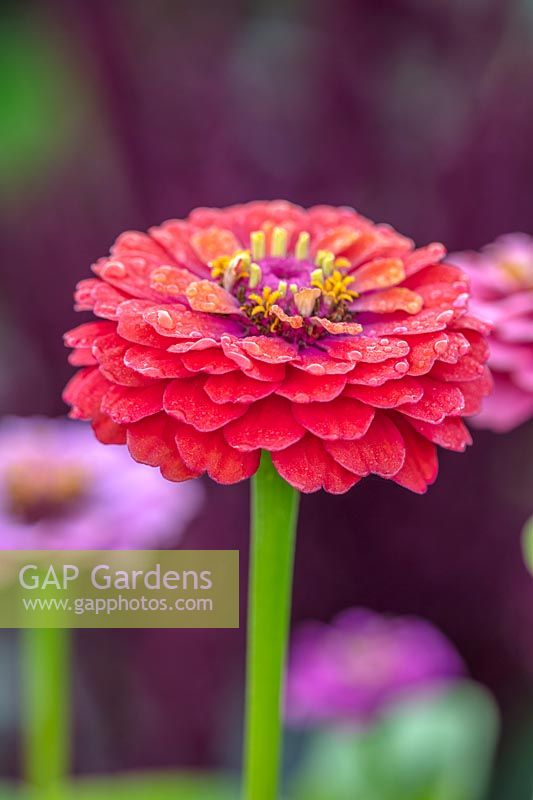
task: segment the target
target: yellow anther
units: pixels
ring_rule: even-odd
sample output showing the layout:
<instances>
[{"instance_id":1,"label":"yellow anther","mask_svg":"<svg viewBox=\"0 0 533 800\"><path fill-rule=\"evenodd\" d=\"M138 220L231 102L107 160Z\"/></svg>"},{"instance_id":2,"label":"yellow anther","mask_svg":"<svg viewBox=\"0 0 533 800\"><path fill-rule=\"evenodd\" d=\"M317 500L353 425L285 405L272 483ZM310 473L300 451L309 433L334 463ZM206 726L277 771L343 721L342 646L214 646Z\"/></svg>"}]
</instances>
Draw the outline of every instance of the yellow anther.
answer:
<instances>
[{"instance_id":1,"label":"yellow anther","mask_svg":"<svg viewBox=\"0 0 533 800\"><path fill-rule=\"evenodd\" d=\"M337 304L341 302L351 302L358 296L357 292L353 291L348 288L354 281L353 276L348 275L344 275L338 270L334 270L332 274L325 279L319 278L312 280L312 286L319 288L322 292L327 301L331 304ZM315 270L312 275L313 278L317 271Z\"/></svg>"},{"instance_id":2,"label":"yellow anther","mask_svg":"<svg viewBox=\"0 0 533 800\"><path fill-rule=\"evenodd\" d=\"M279 290L281 296L284 297L286 294L288 286L287 281L283 280L279 282L278 287L278 292Z\"/></svg>"},{"instance_id":3,"label":"yellow anther","mask_svg":"<svg viewBox=\"0 0 533 800\"><path fill-rule=\"evenodd\" d=\"M351 262L347 258L343 257L339 257L335 259L334 266L338 269L345 269L350 267L351 266Z\"/></svg>"},{"instance_id":4,"label":"yellow anther","mask_svg":"<svg viewBox=\"0 0 533 800\"><path fill-rule=\"evenodd\" d=\"M309 256L310 240L310 235L307 231L303 231L299 234L295 249L295 257L300 260L307 260Z\"/></svg>"},{"instance_id":5,"label":"yellow anther","mask_svg":"<svg viewBox=\"0 0 533 800\"><path fill-rule=\"evenodd\" d=\"M226 255L217 258L210 262L211 272L211 276L216 279L222 277L230 261L230 257Z\"/></svg>"},{"instance_id":6,"label":"yellow anther","mask_svg":"<svg viewBox=\"0 0 533 800\"><path fill-rule=\"evenodd\" d=\"M251 253L253 258L257 260L264 259L266 254L266 240L264 231L255 231L250 234L251 249Z\"/></svg>"},{"instance_id":7,"label":"yellow anther","mask_svg":"<svg viewBox=\"0 0 533 800\"><path fill-rule=\"evenodd\" d=\"M287 251L288 235L286 230L281 227L274 227L272 231L271 246L271 255L274 257L282 257L286 256Z\"/></svg>"},{"instance_id":8,"label":"yellow anther","mask_svg":"<svg viewBox=\"0 0 533 800\"><path fill-rule=\"evenodd\" d=\"M260 266L256 262L251 262L249 269L249 287L253 289L258 286L262 278L262 271Z\"/></svg>"},{"instance_id":9,"label":"yellow anther","mask_svg":"<svg viewBox=\"0 0 533 800\"><path fill-rule=\"evenodd\" d=\"M295 294L298 290L299 287L298 286L296 283L292 283L289 285L289 289L292 294Z\"/></svg>"},{"instance_id":10,"label":"yellow anther","mask_svg":"<svg viewBox=\"0 0 533 800\"><path fill-rule=\"evenodd\" d=\"M282 296L279 290L273 290L269 286L263 287L262 294L252 293L247 297L254 305L250 308L249 306L244 308L252 317L260 314L265 316L269 315L272 307Z\"/></svg>"}]
</instances>

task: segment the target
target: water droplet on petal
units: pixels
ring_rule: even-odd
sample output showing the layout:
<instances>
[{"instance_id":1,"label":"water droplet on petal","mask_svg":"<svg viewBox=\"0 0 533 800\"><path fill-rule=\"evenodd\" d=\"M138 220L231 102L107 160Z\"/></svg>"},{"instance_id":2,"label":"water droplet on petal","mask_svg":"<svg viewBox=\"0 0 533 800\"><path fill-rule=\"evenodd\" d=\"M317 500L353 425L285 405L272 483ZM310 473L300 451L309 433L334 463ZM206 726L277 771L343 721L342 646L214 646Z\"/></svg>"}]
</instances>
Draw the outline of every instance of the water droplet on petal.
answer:
<instances>
[{"instance_id":1,"label":"water droplet on petal","mask_svg":"<svg viewBox=\"0 0 533 800\"><path fill-rule=\"evenodd\" d=\"M407 361L398 361L394 366L395 371L401 374L405 374L408 370L409 369L409 365Z\"/></svg>"},{"instance_id":2,"label":"water droplet on petal","mask_svg":"<svg viewBox=\"0 0 533 800\"><path fill-rule=\"evenodd\" d=\"M109 261L104 266L102 271L103 277L114 278L123 278L127 275L127 271L125 265L120 261Z\"/></svg>"}]
</instances>

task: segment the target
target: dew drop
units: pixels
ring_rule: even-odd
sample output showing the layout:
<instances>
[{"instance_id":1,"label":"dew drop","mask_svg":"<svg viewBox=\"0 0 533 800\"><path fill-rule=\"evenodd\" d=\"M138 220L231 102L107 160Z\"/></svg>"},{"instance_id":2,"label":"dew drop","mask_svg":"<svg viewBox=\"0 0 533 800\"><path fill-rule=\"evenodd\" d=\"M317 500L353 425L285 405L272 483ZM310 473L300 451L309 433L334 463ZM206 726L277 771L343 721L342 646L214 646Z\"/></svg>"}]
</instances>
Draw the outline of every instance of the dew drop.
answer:
<instances>
[{"instance_id":1,"label":"dew drop","mask_svg":"<svg viewBox=\"0 0 533 800\"><path fill-rule=\"evenodd\" d=\"M172 317L168 311L164 310L159 310L157 313L157 322L159 326L165 329L170 330L174 328L174 322Z\"/></svg>"},{"instance_id":2,"label":"dew drop","mask_svg":"<svg viewBox=\"0 0 533 800\"><path fill-rule=\"evenodd\" d=\"M408 370L409 366L407 361L398 361L394 366L395 371L401 374L405 374Z\"/></svg>"},{"instance_id":3,"label":"dew drop","mask_svg":"<svg viewBox=\"0 0 533 800\"><path fill-rule=\"evenodd\" d=\"M113 278L123 278L127 275L127 271L125 265L120 261L110 261L103 267L103 276Z\"/></svg>"}]
</instances>

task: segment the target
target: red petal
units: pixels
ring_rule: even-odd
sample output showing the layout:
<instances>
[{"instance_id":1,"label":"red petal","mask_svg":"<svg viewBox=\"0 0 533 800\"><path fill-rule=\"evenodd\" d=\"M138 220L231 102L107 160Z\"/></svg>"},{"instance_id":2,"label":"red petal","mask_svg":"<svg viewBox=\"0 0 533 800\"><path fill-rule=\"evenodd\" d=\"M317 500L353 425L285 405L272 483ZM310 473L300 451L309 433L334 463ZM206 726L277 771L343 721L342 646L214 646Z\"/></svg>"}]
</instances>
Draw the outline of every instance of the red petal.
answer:
<instances>
[{"instance_id":1,"label":"red petal","mask_svg":"<svg viewBox=\"0 0 533 800\"><path fill-rule=\"evenodd\" d=\"M260 380L277 382L283 379L285 375L285 364L272 364L257 360L244 352L242 345L243 340L235 339L229 336L223 336L221 342L224 352L242 371L250 377Z\"/></svg>"},{"instance_id":2,"label":"red petal","mask_svg":"<svg viewBox=\"0 0 533 800\"><path fill-rule=\"evenodd\" d=\"M200 372L204 372L215 375L221 375L238 370L236 364L230 359L225 356L221 349L215 347L201 350L193 350L183 353L181 357L184 365L193 373Z\"/></svg>"},{"instance_id":3,"label":"red petal","mask_svg":"<svg viewBox=\"0 0 533 800\"><path fill-rule=\"evenodd\" d=\"M360 293L386 288L397 285L403 281L405 277L405 273L402 260L397 258L377 258L360 267L352 273L354 281L350 288Z\"/></svg>"},{"instance_id":4,"label":"red petal","mask_svg":"<svg viewBox=\"0 0 533 800\"><path fill-rule=\"evenodd\" d=\"M206 380L202 377L189 380L176 380L171 382L166 389L164 397L164 407L167 413L194 426L198 430L205 432L213 431L244 414L248 408L248 404L242 403L232 403L218 404L213 402L203 389Z\"/></svg>"},{"instance_id":5,"label":"red petal","mask_svg":"<svg viewBox=\"0 0 533 800\"><path fill-rule=\"evenodd\" d=\"M410 425L406 424L401 426L401 431L406 447L406 458L403 466L393 478L394 481L416 493L422 494L426 492L428 486L435 481L438 473L438 463L435 446L414 431Z\"/></svg>"},{"instance_id":6,"label":"red petal","mask_svg":"<svg viewBox=\"0 0 533 800\"><path fill-rule=\"evenodd\" d=\"M242 248L241 244L230 230L215 227L211 227L204 230L198 231L191 236L191 244L199 259L206 264L220 256L227 255L231 255Z\"/></svg>"},{"instance_id":7,"label":"red petal","mask_svg":"<svg viewBox=\"0 0 533 800\"><path fill-rule=\"evenodd\" d=\"M339 374L345 374L354 370L354 362L341 361L331 357L326 353L313 347L308 347L300 351L301 362L294 362L293 366L297 369L299 369L314 375Z\"/></svg>"},{"instance_id":8,"label":"red petal","mask_svg":"<svg viewBox=\"0 0 533 800\"><path fill-rule=\"evenodd\" d=\"M64 341L66 346L76 348L91 348L96 338L116 331L116 324L109 321L91 321L93 322L84 323L70 330L64 334Z\"/></svg>"},{"instance_id":9,"label":"red petal","mask_svg":"<svg viewBox=\"0 0 533 800\"><path fill-rule=\"evenodd\" d=\"M481 410L483 398L492 392L493 388L493 380L489 369L485 367L483 376L476 380L457 384L464 398L464 408L462 412L462 416L470 416L476 414Z\"/></svg>"},{"instance_id":10,"label":"red petal","mask_svg":"<svg viewBox=\"0 0 533 800\"><path fill-rule=\"evenodd\" d=\"M99 413L92 421L92 427L96 437L102 444L110 444L121 445L126 443L126 435L127 431L126 427L115 423L107 415Z\"/></svg>"},{"instance_id":11,"label":"red petal","mask_svg":"<svg viewBox=\"0 0 533 800\"><path fill-rule=\"evenodd\" d=\"M378 338L359 335L350 339L341 340L335 339L324 339L321 343L329 354L334 358L352 362L379 363L392 358L404 358L409 352L409 346L406 341L395 338Z\"/></svg>"},{"instance_id":12,"label":"red petal","mask_svg":"<svg viewBox=\"0 0 533 800\"><path fill-rule=\"evenodd\" d=\"M400 380L396 380L390 381L378 387L374 386L360 385L354 384L346 387L345 395L356 398L369 405L380 408L390 409L408 403L416 403L422 398L424 391L420 382L412 378L405 377Z\"/></svg>"},{"instance_id":13,"label":"red petal","mask_svg":"<svg viewBox=\"0 0 533 800\"><path fill-rule=\"evenodd\" d=\"M179 304L169 305L153 306L145 311L143 315L144 320L150 324L158 334L164 337L198 339L208 337L217 340L225 333L239 333L239 328L237 324L227 319L189 310Z\"/></svg>"},{"instance_id":14,"label":"red petal","mask_svg":"<svg viewBox=\"0 0 533 800\"><path fill-rule=\"evenodd\" d=\"M149 231L151 237L160 244L169 255L171 261L186 267L191 271L203 277L209 277L209 271L205 264L197 255L191 246L190 240L194 230L188 222L181 220L170 220L157 227L152 227Z\"/></svg>"},{"instance_id":15,"label":"red petal","mask_svg":"<svg viewBox=\"0 0 533 800\"><path fill-rule=\"evenodd\" d=\"M438 243L432 243L424 247L420 248L406 255L403 258L406 275L410 276L427 266L438 262L446 255L446 250L442 244Z\"/></svg>"},{"instance_id":16,"label":"red petal","mask_svg":"<svg viewBox=\"0 0 533 800\"><path fill-rule=\"evenodd\" d=\"M138 462L152 466L159 466L164 477L174 481L181 481L197 477L200 472L189 469L182 460L175 443L175 434L177 425L164 414L158 414L135 423L128 428L127 439L128 448L133 458Z\"/></svg>"},{"instance_id":17,"label":"red petal","mask_svg":"<svg viewBox=\"0 0 533 800\"><path fill-rule=\"evenodd\" d=\"M154 331L153 327L146 322L143 318L143 314L146 309L153 307L152 303L148 301L131 300L121 304L118 310L118 324L117 331L120 336L129 341L138 344L159 348L166 349L169 343L167 338L161 336Z\"/></svg>"},{"instance_id":18,"label":"red petal","mask_svg":"<svg viewBox=\"0 0 533 800\"><path fill-rule=\"evenodd\" d=\"M302 440L283 450L272 454L273 463L281 476L289 483L303 493L311 493L323 488L327 491L334 494L341 494L346 492L358 482L359 477L344 469L329 455L320 441L308 433Z\"/></svg>"},{"instance_id":19,"label":"red petal","mask_svg":"<svg viewBox=\"0 0 533 800\"><path fill-rule=\"evenodd\" d=\"M487 337L492 331L492 326L490 323L482 321L471 315L463 315L451 326L458 329L463 328L477 332Z\"/></svg>"},{"instance_id":20,"label":"red petal","mask_svg":"<svg viewBox=\"0 0 533 800\"><path fill-rule=\"evenodd\" d=\"M86 310L92 310L95 315L112 320L116 320L118 306L129 297L98 278L92 278L79 282L76 288L75 297L75 309L79 311Z\"/></svg>"},{"instance_id":21,"label":"red petal","mask_svg":"<svg viewBox=\"0 0 533 800\"><path fill-rule=\"evenodd\" d=\"M73 407L69 416L79 419L90 419L99 414L102 398L111 385L107 379L102 376L98 368L87 368L78 371L67 384L62 395L64 402Z\"/></svg>"},{"instance_id":22,"label":"red petal","mask_svg":"<svg viewBox=\"0 0 533 800\"><path fill-rule=\"evenodd\" d=\"M464 452L467 446L472 444L472 439L468 430L460 418L454 417L449 417L439 424L432 424L413 419L410 424L421 434L432 442L445 448L459 452Z\"/></svg>"},{"instance_id":23,"label":"red petal","mask_svg":"<svg viewBox=\"0 0 533 800\"><path fill-rule=\"evenodd\" d=\"M357 311L370 311L376 313L392 313L396 311L403 311L413 314L417 313L423 308L423 300L421 296L415 292L403 287L396 287L377 292L373 294L367 294L363 295L351 304L350 308Z\"/></svg>"},{"instance_id":24,"label":"red petal","mask_svg":"<svg viewBox=\"0 0 533 800\"><path fill-rule=\"evenodd\" d=\"M427 374L431 369L438 358L447 350L449 343L449 335L446 333L430 333L419 336L413 337L409 340L411 349L408 357L409 365L409 375L416 376Z\"/></svg>"},{"instance_id":25,"label":"red petal","mask_svg":"<svg viewBox=\"0 0 533 800\"><path fill-rule=\"evenodd\" d=\"M358 475L363 476L374 473L383 477L390 477L396 474L402 468L405 458L405 448L404 441L397 427L387 415L377 413L368 431L362 438L352 441L327 442L325 447L338 463L350 471Z\"/></svg>"},{"instance_id":26,"label":"red petal","mask_svg":"<svg viewBox=\"0 0 533 800\"><path fill-rule=\"evenodd\" d=\"M455 313L452 309L448 309L443 310L425 309L416 315L412 316L398 312L387 321L371 323L365 326L365 331L375 336L399 335L408 336L434 332L444 330L453 320Z\"/></svg>"},{"instance_id":27,"label":"red petal","mask_svg":"<svg viewBox=\"0 0 533 800\"><path fill-rule=\"evenodd\" d=\"M272 451L285 448L299 440L304 435L304 429L294 418L289 402L275 395L273 395L253 404L243 417L227 425L224 429L225 438L229 444L239 450L248 451L260 448Z\"/></svg>"},{"instance_id":28,"label":"red petal","mask_svg":"<svg viewBox=\"0 0 533 800\"><path fill-rule=\"evenodd\" d=\"M144 386L148 385L152 382L150 378L142 375L128 367L124 361L125 354L129 347L129 343L115 333L112 333L105 336L98 337L93 346L92 351L100 366L101 371L103 375L113 382L126 386Z\"/></svg>"},{"instance_id":29,"label":"red petal","mask_svg":"<svg viewBox=\"0 0 533 800\"><path fill-rule=\"evenodd\" d=\"M94 366L98 363L94 357L90 348L79 348L72 351L68 356L68 362L73 366L79 367Z\"/></svg>"},{"instance_id":30,"label":"red petal","mask_svg":"<svg viewBox=\"0 0 533 800\"><path fill-rule=\"evenodd\" d=\"M150 378L168 379L175 378L190 377L190 372L183 365L181 357L173 353L155 348L145 347L141 345L135 345L127 349L124 358L124 363L129 367L137 372Z\"/></svg>"},{"instance_id":31,"label":"red petal","mask_svg":"<svg viewBox=\"0 0 533 800\"><path fill-rule=\"evenodd\" d=\"M359 438L366 433L374 416L374 410L358 402L344 397L340 397L328 403L293 404L293 413L297 421L303 425L306 429L320 438L330 440L336 440L340 439L351 440Z\"/></svg>"},{"instance_id":32,"label":"red petal","mask_svg":"<svg viewBox=\"0 0 533 800\"><path fill-rule=\"evenodd\" d=\"M415 290L430 288L434 285L438 285L447 284L455 287L458 292L469 292L469 280L465 273L456 267L445 263L435 263L432 265L428 265L421 272L420 270L406 281L406 285Z\"/></svg>"},{"instance_id":33,"label":"red petal","mask_svg":"<svg viewBox=\"0 0 533 800\"><path fill-rule=\"evenodd\" d=\"M187 289L193 282L197 280L197 276L188 270L178 267L163 265L153 270L150 275L150 289L160 295L168 299L179 298L184 299Z\"/></svg>"},{"instance_id":34,"label":"red petal","mask_svg":"<svg viewBox=\"0 0 533 800\"><path fill-rule=\"evenodd\" d=\"M214 402L219 403L235 402L240 403L251 403L272 394L280 384L273 382L259 381L251 378L239 371L236 371L231 373L223 375L213 375L208 378L204 386L204 390Z\"/></svg>"},{"instance_id":35,"label":"red petal","mask_svg":"<svg viewBox=\"0 0 533 800\"><path fill-rule=\"evenodd\" d=\"M398 380L404 377L409 368L408 360L402 359L391 359L377 364L367 364L363 363L357 364L355 368L348 377L348 384L358 384L371 386L375 387L380 386L390 380Z\"/></svg>"},{"instance_id":36,"label":"red petal","mask_svg":"<svg viewBox=\"0 0 533 800\"><path fill-rule=\"evenodd\" d=\"M240 314L241 312L236 298L231 295L220 285L208 280L192 282L188 287L186 293L187 298L192 309L200 312L220 314Z\"/></svg>"},{"instance_id":37,"label":"red petal","mask_svg":"<svg viewBox=\"0 0 533 800\"><path fill-rule=\"evenodd\" d=\"M466 355L456 364L437 363L431 372L432 376L442 381L452 381L456 382L463 381L469 381L477 379L484 374L484 366L474 356Z\"/></svg>"},{"instance_id":38,"label":"red petal","mask_svg":"<svg viewBox=\"0 0 533 800\"><path fill-rule=\"evenodd\" d=\"M345 225L329 230L318 239L315 244L316 250L328 250L337 255L344 252L348 248L355 244L362 234L351 226Z\"/></svg>"},{"instance_id":39,"label":"red petal","mask_svg":"<svg viewBox=\"0 0 533 800\"><path fill-rule=\"evenodd\" d=\"M279 394L297 403L306 403L312 401L329 401L340 395L346 384L346 376L336 374L319 376L289 368L286 377L278 391Z\"/></svg>"},{"instance_id":40,"label":"red petal","mask_svg":"<svg viewBox=\"0 0 533 800\"><path fill-rule=\"evenodd\" d=\"M240 345L246 354L258 360L273 364L280 364L298 359L298 351L295 345L281 338L264 336L248 336L240 341Z\"/></svg>"},{"instance_id":41,"label":"red petal","mask_svg":"<svg viewBox=\"0 0 533 800\"><path fill-rule=\"evenodd\" d=\"M140 388L132 388L115 385L111 386L103 397L101 407L103 412L109 415L113 421L119 424L131 424L143 418L160 412L163 407L163 394L166 383L158 381L156 384Z\"/></svg>"},{"instance_id":42,"label":"red petal","mask_svg":"<svg viewBox=\"0 0 533 800\"><path fill-rule=\"evenodd\" d=\"M427 422L440 423L449 415L457 415L463 412L464 406L464 400L460 389L452 384L435 381L422 376L418 381L423 388L424 393L422 398L418 402L401 406L399 412Z\"/></svg>"},{"instance_id":43,"label":"red petal","mask_svg":"<svg viewBox=\"0 0 533 800\"><path fill-rule=\"evenodd\" d=\"M201 433L190 426L178 422L176 432L176 444L183 459L190 468L199 473L207 472L212 479L222 484L232 484L247 479L255 473L259 465L260 451L248 452L239 452L228 445L221 432Z\"/></svg>"}]
</instances>

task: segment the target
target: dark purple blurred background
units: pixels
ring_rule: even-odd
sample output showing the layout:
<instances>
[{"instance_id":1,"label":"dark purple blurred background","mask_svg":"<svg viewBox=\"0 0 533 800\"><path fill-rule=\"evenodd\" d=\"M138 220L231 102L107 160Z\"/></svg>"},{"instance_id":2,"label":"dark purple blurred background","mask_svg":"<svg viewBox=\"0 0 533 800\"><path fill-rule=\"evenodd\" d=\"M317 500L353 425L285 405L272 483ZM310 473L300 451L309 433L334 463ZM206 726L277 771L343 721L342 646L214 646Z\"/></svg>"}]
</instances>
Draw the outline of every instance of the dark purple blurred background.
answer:
<instances>
[{"instance_id":1,"label":"dark purple blurred background","mask_svg":"<svg viewBox=\"0 0 533 800\"><path fill-rule=\"evenodd\" d=\"M533 234L533 3L529 0L452 0L428 3L423 0L246 1L189 3L166 0L45 0L3 3L0 21L0 172L0 412L64 414L59 392L71 373L61 341L62 331L82 320L72 310L72 288L122 229L144 228L202 205L222 205L255 198L284 197L303 204L349 204L376 220L387 221L422 244L437 238L451 249L477 248L500 234L520 229ZM480 433L467 456L442 455L440 482L422 499L384 481L366 481L344 498L319 495L304 499L297 559L294 618L327 617L349 605L423 615L438 625L457 644L473 675L495 691L504 711L504 736L495 796L521 797L533 767L520 753L533 753L533 583L521 562L520 530L531 511L533 431L530 425L504 437ZM81 771L221 763L237 756L243 673L243 632L154 632L82 633L78 638L76 763ZM242 547L244 572L247 534L247 487L209 487L209 505L185 547ZM7 741L1 752L5 769L12 763L14 748ZM508 782L506 765L513 763L515 786Z\"/></svg>"}]
</instances>

